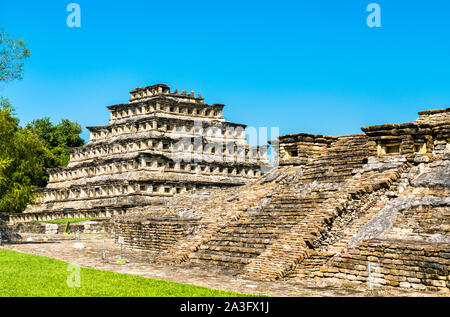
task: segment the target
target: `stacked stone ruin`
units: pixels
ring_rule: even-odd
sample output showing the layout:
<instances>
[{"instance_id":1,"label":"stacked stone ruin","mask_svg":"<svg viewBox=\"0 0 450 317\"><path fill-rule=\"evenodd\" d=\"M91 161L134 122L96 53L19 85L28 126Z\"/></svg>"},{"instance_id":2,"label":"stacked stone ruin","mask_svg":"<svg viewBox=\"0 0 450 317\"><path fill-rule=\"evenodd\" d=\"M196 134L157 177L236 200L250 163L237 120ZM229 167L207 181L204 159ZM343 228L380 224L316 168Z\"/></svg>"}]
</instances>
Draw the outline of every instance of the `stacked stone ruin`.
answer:
<instances>
[{"instance_id":1,"label":"stacked stone ruin","mask_svg":"<svg viewBox=\"0 0 450 317\"><path fill-rule=\"evenodd\" d=\"M116 242L120 239L128 249L146 252L151 260L168 264L222 267L250 278L270 280L288 279L294 282L314 281L321 284L384 287L393 287L438 292L450 292L450 108L422 111L414 122L363 127L362 133L342 136L315 135L304 133L285 135L271 142L279 156L279 165L268 171L267 147L253 148L246 143L243 125L227 122L222 117L223 105L206 105L200 95L172 92L165 84L132 90L129 104L110 106L111 120L107 126L90 127L91 139L88 145L72 150L69 166L52 170L49 185L41 191L44 195L41 201L29 207L26 214L10 217L14 222L63 218L69 212L76 217L99 215L103 217L114 215L111 228ZM223 154L218 148L217 143L227 150Z\"/></svg>"},{"instance_id":2,"label":"stacked stone ruin","mask_svg":"<svg viewBox=\"0 0 450 317\"><path fill-rule=\"evenodd\" d=\"M176 196L158 211L158 215L146 213L133 217L117 217L115 224L115 237L123 236L128 248L151 251L156 261L231 268L251 278L262 279L290 279L294 281L313 280L324 283L366 285L370 279L371 285L449 292L450 244L450 108L420 112L416 122L363 127L363 133L336 137L301 133L279 137L280 166L254 181L238 188L201 190Z\"/></svg>"},{"instance_id":3,"label":"stacked stone ruin","mask_svg":"<svg viewBox=\"0 0 450 317\"><path fill-rule=\"evenodd\" d=\"M267 153L267 147L249 146L245 137L245 125L226 121L223 117L223 104L206 105L202 96L191 93L171 91L169 86L161 84L131 90L129 103L115 105L107 107L111 116L108 125L88 127L91 138L86 146L70 149L70 161L67 167L49 169L49 182L47 187L39 190L40 196L35 203L29 206L23 215L16 215L11 217L12 222L64 218L70 215L74 217L110 216L116 214L122 214L135 207L159 204L165 199L186 191L200 188L237 186L258 178L269 164Z\"/></svg>"}]
</instances>

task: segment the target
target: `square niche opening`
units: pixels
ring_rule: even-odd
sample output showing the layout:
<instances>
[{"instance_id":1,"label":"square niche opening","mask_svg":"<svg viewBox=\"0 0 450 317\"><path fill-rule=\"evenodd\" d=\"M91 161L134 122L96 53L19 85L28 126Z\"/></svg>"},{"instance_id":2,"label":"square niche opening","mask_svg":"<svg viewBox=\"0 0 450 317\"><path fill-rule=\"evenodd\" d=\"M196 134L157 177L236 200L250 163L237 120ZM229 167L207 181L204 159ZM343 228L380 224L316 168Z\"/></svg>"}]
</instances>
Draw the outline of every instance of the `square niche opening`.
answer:
<instances>
[{"instance_id":1,"label":"square niche opening","mask_svg":"<svg viewBox=\"0 0 450 317\"><path fill-rule=\"evenodd\" d=\"M396 155L400 154L400 143L388 143L386 144L380 144L378 147L378 155Z\"/></svg>"},{"instance_id":2,"label":"square niche opening","mask_svg":"<svg viewBox=\"0 0 450 317\"><path fill-rule=\"evenodd\" d=\"M291 150L287 150L288 156L292 158L294 157L298 157L298 150L296 149L289 149Z\"/></svg>"},{"instance_id":3,"label":"square niche opening","mask_svg":"<svg viewBox=\"0 0 450 317\"><path fill-rule=\"evenodd\" d=\"M390 144L386 145L386 154L399 154L400 152L400 144Z\"/></svg>"}]
</instances>

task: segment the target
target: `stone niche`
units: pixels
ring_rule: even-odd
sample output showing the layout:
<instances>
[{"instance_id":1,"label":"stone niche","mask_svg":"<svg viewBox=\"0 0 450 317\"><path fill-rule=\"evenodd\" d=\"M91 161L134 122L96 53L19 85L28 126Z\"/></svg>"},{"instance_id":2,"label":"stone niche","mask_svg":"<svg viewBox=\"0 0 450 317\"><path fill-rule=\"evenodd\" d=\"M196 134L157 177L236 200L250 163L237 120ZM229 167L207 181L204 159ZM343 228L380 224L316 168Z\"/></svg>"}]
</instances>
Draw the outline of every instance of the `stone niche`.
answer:
<instances>
[{"instance_id":1,"label":"stone niche","mask_svg":"<svg viewBox=\"0 0 450 317\"><path fill-rule=\"evenodd\" d=\"M442 156L445 151L445 147L450 139L449 135L450 127L450 107L443 109L438 109L419 112L419 117L416 121L399 124L387 124L374 126L370 126L361 128L369 138L377 143L377 152L379 156L386 156L405 155L411 159L418 154L426 155L430 157L435 156Z\"/></svg>"},{"instance_id":2,"label":"stone niche","mask_svg":"<svg viewBox=\"0 0 450 317\"><path fill-rule=\"evenodd\" d=\"M377 147L377 152L378 156L386 156L384 155L393 156L397 155L418 154L425 154L433 152L433 136L421 136L409 135L407 134L400 137L392 137L388 135L376 139ZM386 131L386 135L390 133L390 131Z\"/></svg>"},{"instance_id":3,"label":"stone niche","mask_svg":"<svg viewBox=\"0 0 450 317\"><path fill-rule=\"evenodd\" d=\"M371 141L375 141L377 145L377 152L378 156L392 156L403 155L411 159L418 155L426 155L430 157L436 153L436 145L439 145L440 133L443 127L441 126L436 126L430 127L426 124L406 123L404 124L394 124L377 126L365 127L362 128Z\"/></svg>"},{"instance_id":4,"label":"stone niche","mask_svg":"<svg viewBox=\"0 0 450 317\"><path fill-rule=\"evenodd\" d=\"M280 165L294 165L303 164L316 158L324 153L335 140L338 138L336 137L321 135L316 135L304 133L298 133L300 134L295 134L280 136L278 141L279 143L279 151ZM273 141L270 142L272 145Z\"/></svg>"},{"instance_id":5,"label":"stone niche","mask_svg":"<svg viewBox=\"0 0 450 317\"><path fill-rule=\"evenodd\" d=\"M386 155L400 155L401 153L401 149L400 151L401 146L401 142L379 142L377 145L377 153L379 156Z\"/></svg>"}]
</instances>

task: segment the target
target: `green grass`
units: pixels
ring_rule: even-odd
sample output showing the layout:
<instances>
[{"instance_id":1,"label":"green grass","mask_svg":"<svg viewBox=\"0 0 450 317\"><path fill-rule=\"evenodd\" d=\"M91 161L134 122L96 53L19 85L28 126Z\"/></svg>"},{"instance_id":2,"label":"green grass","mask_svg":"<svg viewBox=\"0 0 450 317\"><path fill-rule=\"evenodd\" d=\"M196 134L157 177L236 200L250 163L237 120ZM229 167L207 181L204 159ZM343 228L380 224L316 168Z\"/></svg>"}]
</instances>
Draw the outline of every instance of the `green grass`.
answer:
<instances>
[{"instance_id":1,"label":"green grass","mask_svg":"<svg viewBox=\"0 0 450 317\"><path fill-rule=\"evenodd\" d=\"M246 295L185 284L157 280L131 275L85 268L80 268L80 287L68 287L67 280L72 273L68 268L68 263L54 259L7 250L0 250L0 297L86 297L94 296L99 297L201 297L215 297L248 296Z\"/></svg>"},{"instance_id":2,"label":"green grass","mask_svg":"<svg viewBox=\"0 0 450 317\"><path fill-rule=\"evenodd\" d=\"M100 217L96 218L68 218L60 219L45 221L33 221L36 222L44 223L57 224L64 224L68 222L71 223L83 222L84 221L100 219L112 219L109 217Z\"/></svg>"}]
</instances>

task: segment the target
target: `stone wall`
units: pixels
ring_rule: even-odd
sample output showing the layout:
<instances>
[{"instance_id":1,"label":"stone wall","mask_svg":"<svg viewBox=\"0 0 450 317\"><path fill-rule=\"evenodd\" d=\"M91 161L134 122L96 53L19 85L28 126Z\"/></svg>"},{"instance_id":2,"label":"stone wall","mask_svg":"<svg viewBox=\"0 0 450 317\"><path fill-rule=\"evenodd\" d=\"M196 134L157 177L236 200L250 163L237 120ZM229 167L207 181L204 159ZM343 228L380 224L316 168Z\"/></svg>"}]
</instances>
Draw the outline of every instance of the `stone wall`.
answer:
<instances>
[{"instance_id":1,"label":"stone wall","mask_svg":"<svg viewBox=\"0 0 450 317\"><path fill-rule=\"evenodd\" d=\"M148 218L144 220L129 219L115 222L115 240L118 244L118 238L123 237L125 247L132 249L149 251L153 253L159 253L167 249L177 243L180 239L184 239L189 236L194 235L197 230L204 226L199 221L179 218Z\"/></svg>"},{"instance_id":2,"label":"stone wall","mask_svg":"<svg viewBox=\"0 0 450 317\"><path fill-rule=\"evenodd\" d=\"M18 223L12 226L14 230L20 233L48 234L61 234L66 233L71 234L82 233L113 233L113 223L108 219L98 219L77 223L73 223L69 225L66 232L66 224L52 224L48 223L34 222Z\"/></svg>"},{"instance_id":3,"label":"stone wall","mask_svg":"<svg viewBox=\"0 0 450 317\"><path fill-rule=\"evenodd\" d=\"M450 140L450 116L449 108L419 112L419 118L414 122L410 122L399 124L388 124L365 127L361 128L369 138L377 143L378 151L378 155L406 155L407 159L411 162L418 159L427 162L432 156L435 159L442 158ZM423 157L418 157L417 154L423 154Z\"/></svg>"},{"instance_id":4,"label":"stone wall","mask_svg":"<svg viewBox=\"0 0 450 317\"><path fill-rule=\"evenodd\" d=\"M437 123L441 122L444 123L444 122L448 124L448 123L450 116L450 107L448 107L443 109L439 109L427 110L418 112L419 116L419 118L415 121L418 123Z\"/></svg>"},{"instance_id":5,"label":"stone wall","mask_svg":"<svg viewBox=\"0 0 450 317\"><path fill-rule=\"evenodd\" d=\"M124 207L122 208L103 208L84 210L71 210L63 212L39 212L31 213L11 214L9 217L9 224L15 224L27 222L46 221L61 219L91 218L102 218L111 217L115 215L122 215L126 213L128 208Z\"/></svg>"},{"instance_id":6,"label":"stone wall","mask_svg":"<svg viewBox=\"0 0 450 317\"><path fill-rule=\"evenodd\" d=\"M324 154L327 150L331 143L337 140L337 137L300 133L298 134L285 135L279 137L279 151L280 165L302 165L312 161L317 157Z\"/></svg>"},{"instance_id":7,"label":"stone wall","mask_svg":"<svg viewBox=\"0 0 450 317\"><path fill-rule=\"evenodd\" d=\"M21 236L10 226L6 225L6 223L2 220L0 218L0 238L1 242L6 242L18 240L21 240Z\"/></svg>"},{"instance_id":8,"label":"stone wall","mask_svg":"<svg viewBox=\"0 0 450 317\"><path fill-rule=\"evenodd\" d=\"M446 292L450 290L449 270L450 266L450 245L446 243L436 243L420 241L390 240L373 240L365 241L358 246L341 255L339 259L326 266L321 267L319 271L314 273L317 278L328 278L330 282L341 282L368 283L369 279L368 266L370 262L371 269L372 283L374 287L385 286L408 288L419 290L438 291Z\"/></svg>"}]
</instances>

